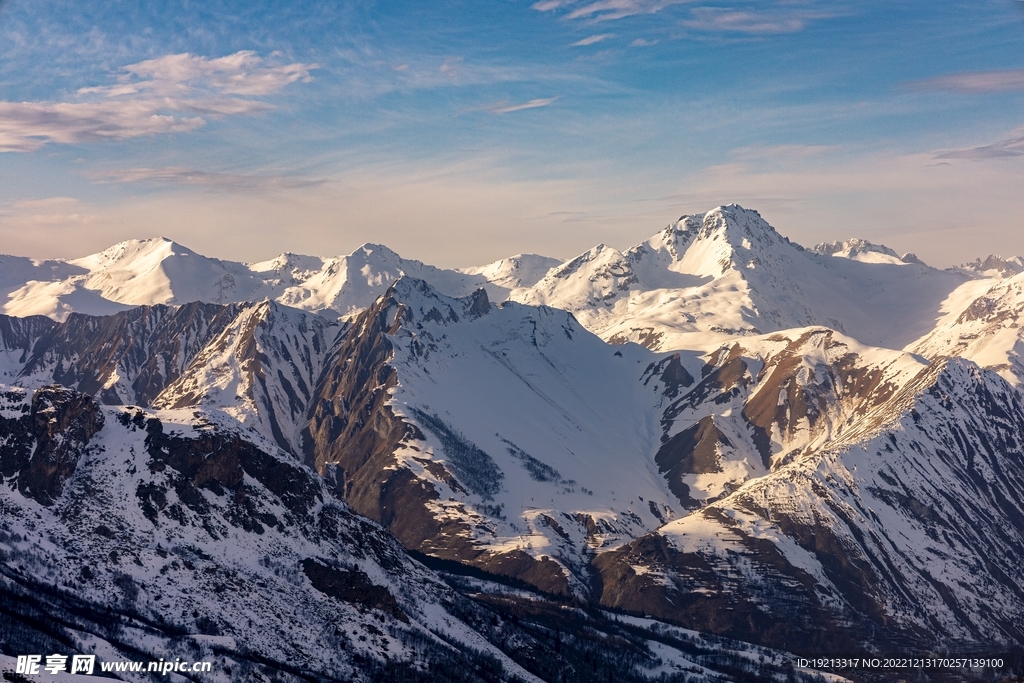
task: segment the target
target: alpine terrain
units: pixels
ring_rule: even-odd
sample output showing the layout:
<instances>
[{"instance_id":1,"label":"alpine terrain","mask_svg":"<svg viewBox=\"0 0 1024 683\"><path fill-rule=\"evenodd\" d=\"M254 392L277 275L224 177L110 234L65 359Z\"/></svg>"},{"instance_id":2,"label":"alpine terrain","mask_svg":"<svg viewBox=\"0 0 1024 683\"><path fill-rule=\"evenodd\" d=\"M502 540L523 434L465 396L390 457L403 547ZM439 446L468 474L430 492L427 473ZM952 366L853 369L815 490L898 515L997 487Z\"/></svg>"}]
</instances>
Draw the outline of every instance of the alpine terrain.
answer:
<instances>
[{"instance_id":1,"label":"alpine terrain","mask_svg":"<svg viewBox=\"0 0 1024 683\"><path fill-rule=\"evenodd\" d=\"M568 261L527 254L457 271L435 268L372 244L332 259L288 254L254 265L210 259L166 239L133 240L73 261L0 256L0 645L4 655L67 650L112 659L206 659L215 663L211 680L623 681L994 680L1009 676L1024 640L1024 259L991 256L945 271L858 238L805 248L783 237L756 212L731 204L673 222L648 240L623 252L602 244ZM814 669L799 656L1003 656L1002 668Z\"/></svg>"}]
</instances>

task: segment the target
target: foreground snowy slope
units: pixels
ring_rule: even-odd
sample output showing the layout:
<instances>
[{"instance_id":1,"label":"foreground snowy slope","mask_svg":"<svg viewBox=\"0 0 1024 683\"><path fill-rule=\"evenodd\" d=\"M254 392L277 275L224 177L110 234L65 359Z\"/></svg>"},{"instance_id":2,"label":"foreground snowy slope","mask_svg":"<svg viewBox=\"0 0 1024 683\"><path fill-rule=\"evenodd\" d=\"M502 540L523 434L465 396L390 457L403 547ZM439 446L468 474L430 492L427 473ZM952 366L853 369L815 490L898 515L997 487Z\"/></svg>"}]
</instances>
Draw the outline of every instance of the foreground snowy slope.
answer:
<instances>
[{"instance_id":1,"label":"foreground snowy slope","mask_svg":"<svg viewBox=\"0 0 1024 683\"><path fill-rule=\"evenodd\" d=\"M599 671L615 669L619 680L638 683L672 674L703 683L727 683L755 674L782 683L793 656L687 632L650 620L638 624L606 613L587 614L544 601L541 596L475 580L471 600L411 558L394 538L372 522L353 514L322 479L263 440L237 432L233 421L192 411L146 411L132 407L104 408L86 395L54 386L32 392L0 385L0 582L0 650L8 655L30 652L94 653L100 661L180 660L212 662L213 671L198 681L588 681ZM187 680L176 675L138 674L128 680Z\"/></svg>"},{"instance_id":2,"label":"foreground snowy slope","mask_svg":"<svg viewBox=\"0 0 1024 683\"><path fill-rule=\"evenodd\" d=\"M420 652L439 666L447 656L458 662L460 649L491 657L514 678L536 680L449 612L456 598L450 588L405 556L401 546L380 529L351 513L311 471L276 457L269 445L248 442L191 412L146 413L138 409L103 409L86 396L60 388L41 389L34 395L4 387L0 420L4 435L2 507L0 583L6 616L23 625L14 632L24 642L99 654L102 659L216 659L219 680L261 679L268 675L293 679L303 669L325 680L369 679L372 668L384 668L392 657L409 669Z\"/></svg>"}]
</instances>

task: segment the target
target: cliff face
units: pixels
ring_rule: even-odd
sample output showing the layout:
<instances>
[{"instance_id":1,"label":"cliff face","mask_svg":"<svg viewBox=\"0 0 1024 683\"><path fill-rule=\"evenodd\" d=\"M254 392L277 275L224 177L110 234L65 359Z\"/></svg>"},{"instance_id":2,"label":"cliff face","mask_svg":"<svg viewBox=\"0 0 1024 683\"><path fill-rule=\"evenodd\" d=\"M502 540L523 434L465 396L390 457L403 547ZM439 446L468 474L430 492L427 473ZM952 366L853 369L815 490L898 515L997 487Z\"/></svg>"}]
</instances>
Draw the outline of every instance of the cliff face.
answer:
<instances>
[{"instance_id":1,"label":"cliff face","mask_svg":"<svg viewBox=\"0 0 1024 683\"><path fill-rule=\"evenodd\" d=\"M224 306L197 302L179 307L157 306L135 308L109 316L70 315L63 323L43 322L43 318L31 318L38 332L33 333L17 322L22 319L0 316L0 331L7 352L20 351L19 363L9 370L9 380L25 384L56 383L93 395L102 403L150 405L163 389L180 375L197 354L219 334L244 306ZM8 334L8 330L22 329L21 334Z\"/></svg>"},{"instance_id":2,"label":"cliff face","mask_svg":"<svg viewBox=\"0 0 1024 683\"><path fill-rule=\"evenodd\" d=\"M604 583L603 604L636 609L698 629L765 643L786 644L799 651L839 650L852 642L871 643L880 648L985 649L987 638L1021 643L1024 612L1019 553L1024 551L1024 454L1024 402L1004 380L965 361L952 361L931 367L864 416L829 447L803 455L720 500L596 560Z\"/></svg>"},{"instance_id":3,"label":"cliff face","mask_svg":"<svg viewBox=\"0 0 1024 683\"><path fill-rule=\"evenodd\" d=\"M104 417L99 407L90 396L79 394L72 394L59 386L43 388L33 394L30 415L30 435L35 441L35 448L29 461L16 473L19 492L46 505L51 505L61 494L65 482L74 472L92 437L103 427ZM27 440L23 434L20 439L23 443Z\"/></svg>"}]
</instances>

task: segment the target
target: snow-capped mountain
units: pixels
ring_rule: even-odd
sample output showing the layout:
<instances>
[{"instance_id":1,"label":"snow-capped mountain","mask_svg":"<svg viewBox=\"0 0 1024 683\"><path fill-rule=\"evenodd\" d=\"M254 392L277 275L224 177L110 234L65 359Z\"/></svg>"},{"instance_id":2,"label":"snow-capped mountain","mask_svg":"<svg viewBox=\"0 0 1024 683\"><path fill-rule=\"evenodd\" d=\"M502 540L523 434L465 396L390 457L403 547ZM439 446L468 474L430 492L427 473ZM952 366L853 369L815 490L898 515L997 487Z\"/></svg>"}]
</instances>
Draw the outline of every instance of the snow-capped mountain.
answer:
<instances>
[{"instance_id":1,"label":"snow-capped mountain","mask_svg":"<svg viewBox=\"0 0 1024 683\"><path fill-rule=\"evenodd\" d=\"M955 291L944 304L933 331L907 347L911 351L930 358L953 356L971 359L983 367L995 371L1013 384L1020 385L1024 380L1024 333L1020 330L1024 311L1024 274L1016 274L1009 277L974 280Z\"/></svg>"},{"instance_id":2,"label":"snow-capped mountain","mask_svg":"<svg viewBox=\"0 0 1024 683\"><path fill-rule=\"evenodd\" d=\"M74 429L82 453L68 470L61 447L0 432L5 448L19 442L17 464L6 468L12 505L74 506L78 488L37 483L71 479L108 445L114 461L149 457L132 472L173 470L163 487L161 512L202 527L202 516L174 486L223 450L254 448L331 495L436 569L464 596L482 594L488 609L529 595L535 610L555 610L550 597L665 619L680 627L808 653L912 649L977 651L1024 643L1024 578L1014 561L1024 550L1024 420L1020 326L1024 295L1014 259L993 259L945 272L861 239L803 249L781 236L755 212L732 205L680 220L624 253L602 245L564 263L529 254L459 271L436 269L371 244L336 260L290 254L254 266L206 258L166 241L131 242L86 259L42 262L6 257L0 276L10 307L36 305L50 317L0 315L0 382L14 386L8 419L25 422L54 382L94 397L95 406L59 429ZM147 430L151 417L173 426L195 458L172 462L152 449L171 442ZM457 612L442 599L442 608L506 655L519 651L473 614ZM284 517L276 501L289 494L264 481L249 512ZM231 504L204 493L213 529L230 523L239 494ZM280 544L306 548L288 524L265 524ZM600 620L578 628L611 633L627 622ZM107 307L101 316L70 312L79 300ZM512 658L530 674L551 681L538 662ZM517 582L518 597L496 596L496 581ZM127 499L116 483L96 501ZM49 464L25 470L35 451ZM106 437L131 424L140 434ZM419 617L394 628L411 634Z\"/></svg>"},{"instance_id":3,"label":"snow-capped mountain","mask_svg":"<svg viewBox=\"0 0 1024 683\"><path fill-rule=\"evenodd\" d=\"M1011 277L1016 274L1024 272L1024 257L1016 256L1005 259L998 255L993 254L983 259L979 258L972 262L961 265L953 269L984 277Z\"/></svg>"},{"instance_id":4,"label":"snow-capped mountain","mask_svg":"<svg viewBox=\"0 0 1024 683\"><path fill-rule=\"evenodd\" d=\"M644 369L654 363L654 355L640 346L609 347L563 311L514 304L491 305L483 291L462 299L446 298L424 282L406 278L397 282L375 305L356 318L333 352L331 364L318 388L310 423L306 454L321 472L334 465L354 509L385 524L409 547L525 579L552 593L586 594L586 567L592 554L634 538L678 514L679 506L652 458L659 434L654 427L659 393L639 380Z\"/></svg>"},{"instance_id":5,"label":"snow-capped mountain","mask_svg":"<svg viewBox=\"0 0 1024 683\"><path fill-rule=\"evenodd\" d=\"M860 241L821 247L819 252L808 251L781 236L755 212L730 204L702 215L684 216L647 241L623 252L601 245L549 272L533 287L513 292L510 298L524 303L548 305L571 311L589 329L608 341L634 341L654 349L711 348L730 338L815 325L828 326L869 345L901 348L931 330L943 299L968 279L966 275L932 269L915 261L905 262L888 249Z\"/></svg>"},{"instance_id":6,"label":"snow-capped mountain","mask_svg":"<svg viewBox=\"0 0 1024 683\"><path fill-rule=\"evenodd\" d=\"M136 305L183 304L198 301L209 303L237 303L271 299L298 309L346 316L365 308L393 282L404 275L425 279L451 295L465 295L482 286L494 297L502 299L513 289L535 284L557 260L534 255L519 255L484 266L457 271L440 269L414 260L404 259L383 245L365 244L347 256L324 258L286 253L266 262L247 264L206 257L165 238L126 241L99 253L73 260L34 261L26 258L0 255L0 295L3 301L2 313L17 316L43 315L62 321L73 311L104 316Z\"/></svg>"}]
</instances>

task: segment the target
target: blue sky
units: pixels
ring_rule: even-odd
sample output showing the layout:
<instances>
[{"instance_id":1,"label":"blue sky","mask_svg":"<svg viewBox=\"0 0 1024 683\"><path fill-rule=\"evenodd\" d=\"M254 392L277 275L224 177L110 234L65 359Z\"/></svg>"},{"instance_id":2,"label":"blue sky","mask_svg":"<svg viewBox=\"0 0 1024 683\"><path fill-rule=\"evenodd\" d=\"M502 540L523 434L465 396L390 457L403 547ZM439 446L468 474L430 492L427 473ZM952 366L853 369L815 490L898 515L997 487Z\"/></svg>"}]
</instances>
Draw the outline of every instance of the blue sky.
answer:
<instances>
[{"instance_id":1,"label":"blue sky","mask_svg":"<svg viewBox=\"0 0 1024 683\"><path fill-rule=\"evenodd\" d=\"M323 255L346 253L365 241L383 242L403 255L445 266L478 264L523 251L570 257L600 242L627 248L679 216L733 201L758 210L782 232L805 245L857 235L945 266L990 253L1024 254L1024 2L1014 0L938 3L687 0L497 0L418 2L83 2L0 0L0 251L35 256L79 256L131 237L166 235L208 255L244 260L263 260L285 250Z\"/></svg>"}]
</instances>

